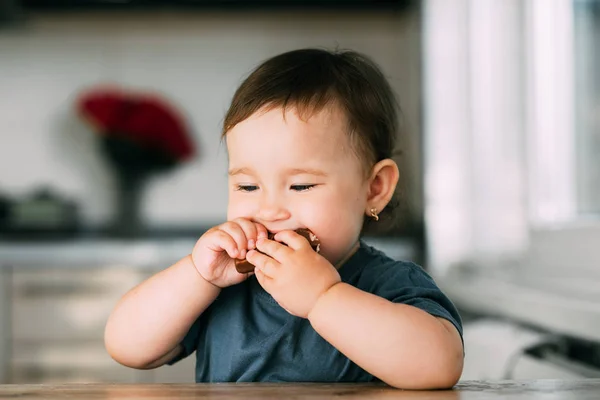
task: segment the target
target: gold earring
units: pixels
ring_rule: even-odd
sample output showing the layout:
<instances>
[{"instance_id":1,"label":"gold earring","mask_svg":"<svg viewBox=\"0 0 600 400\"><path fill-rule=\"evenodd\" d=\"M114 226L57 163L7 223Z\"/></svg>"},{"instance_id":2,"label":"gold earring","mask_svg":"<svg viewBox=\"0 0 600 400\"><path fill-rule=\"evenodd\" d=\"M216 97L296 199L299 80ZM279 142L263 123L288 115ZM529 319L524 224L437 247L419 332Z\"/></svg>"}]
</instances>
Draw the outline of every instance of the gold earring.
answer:
<instances>
[{"instance_id":1,"label":"gold earring","mask_svg":"<svg viewBox=\"0 0 600 400\"><path fill-rule=\"evenodd\" d=\"M373 207L373 208L370 209L370 214L374 221L378 221L379 219L379 217L377 213L377 209Z\"/></svg>"}]
</instances>

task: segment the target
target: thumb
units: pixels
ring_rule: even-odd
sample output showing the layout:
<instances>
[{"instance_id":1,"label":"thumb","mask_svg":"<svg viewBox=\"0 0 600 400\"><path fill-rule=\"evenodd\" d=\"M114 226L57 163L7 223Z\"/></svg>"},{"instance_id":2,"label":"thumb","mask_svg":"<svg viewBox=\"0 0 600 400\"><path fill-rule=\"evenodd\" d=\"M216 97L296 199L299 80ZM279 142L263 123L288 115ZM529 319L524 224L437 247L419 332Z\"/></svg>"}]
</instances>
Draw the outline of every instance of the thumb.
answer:
<instances>
[{"instance_id":1,"label":"thumb","mask_svg":"<svg viewBox=\"0 0 600 400\"><path fill-rule=\"evenodd\" d=\"M263 289L270 294L272 279L263 273L260 269L256 268L255 267L254 273L257 279L257 280Z\"/></svg>"}]
</instances>

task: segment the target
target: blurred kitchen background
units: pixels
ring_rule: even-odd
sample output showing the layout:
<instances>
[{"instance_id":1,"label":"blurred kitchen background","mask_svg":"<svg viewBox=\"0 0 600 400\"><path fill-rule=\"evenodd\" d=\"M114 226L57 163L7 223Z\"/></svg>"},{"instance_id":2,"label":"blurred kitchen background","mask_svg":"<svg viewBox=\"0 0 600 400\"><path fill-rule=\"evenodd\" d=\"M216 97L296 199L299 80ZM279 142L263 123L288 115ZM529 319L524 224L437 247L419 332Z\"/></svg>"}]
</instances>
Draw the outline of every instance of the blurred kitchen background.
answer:
<instances>
[{"instance_id":1,"label":"blurred kitchen background","mask_svg":"<svg viewBox=\"0 0 600 400\"><path fill-rule=\"evenodd\" d=\"M400 149L402 207L397 226L371 234L365 240L396 258L421 263L461 310L465 326L466 361L463 379L571 378L600 377L600 47L600 0L341 0L337 1L131 0L0 0L0 383L81 382L193 382L194 356L174 366L139 372L117 365L104 351L102 336L107 316L120 296L140 281L187 254L204 230L224 220L226 208L226 151L220 140L220 126L234 90L251 69L267 57L301 47L351 48L366 53L380 64L400 99L403 115Z\"/></svg>"}]
</instances>

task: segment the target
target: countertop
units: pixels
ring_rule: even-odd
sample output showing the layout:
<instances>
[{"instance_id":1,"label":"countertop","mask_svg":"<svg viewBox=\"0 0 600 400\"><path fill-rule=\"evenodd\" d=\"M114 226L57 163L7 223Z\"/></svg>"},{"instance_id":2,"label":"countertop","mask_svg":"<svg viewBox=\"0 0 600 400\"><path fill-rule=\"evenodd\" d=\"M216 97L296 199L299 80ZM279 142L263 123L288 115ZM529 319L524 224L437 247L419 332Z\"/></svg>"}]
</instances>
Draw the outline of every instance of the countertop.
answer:
<instances>
[{"instance_id":1,"label":"countertop","mask_svg":"<svg viewBox=\"0 0 600 400\"><path fill-rule=\"evenodd\" d=\"M550 400L575 399L579 400L596 399L600 398L600 379L573 381L551 380L513 381L496 382L468 381L459 383L453 390L433 391L407 391L394 389L385 385L369 384L197 384L160 384L138 385L86 384L46 385L0 385L0 399L42 400L75 399L81 400L92 399L108 399L112 400L125 399L215 399L229 400L244 399L328 399L332 398L351 399L399 399L403 400L416 399L454 400L489 399L546 399Z\"/></svg>"},{"instance_id":2,"label":"countertop","mask_svg":"<svg viewBox=\"0 0 600 400\"><path fill-rule=\"evenodd\" d=\"M532 265L522 265L517 267L477 268L455 269L436 281L442 289L460 309L482 315L494 316L515 321L547 331L594 342L600 343L600 274L579 274L567 268L545 268Z\"/></svg>"},{"instance_id":3,"label":"countertop","mask_svg":"<svg viewBox=\"0 0 600 400\"><path fill-rule=\"evenodd\" d=\"M164 269L190 253L202 232L200 230L197 236L188 235L160 237L150 237L135 239L123 239L96 237L87 237L56 240L0 241L0 267L30 268L61 267L86 268L118 265L143 268ZM413 260L416 256L416 248L414 242L406 238L382 237L364 237L365 242L383 251L394 259Z\"/></svg>"}]
</instances>

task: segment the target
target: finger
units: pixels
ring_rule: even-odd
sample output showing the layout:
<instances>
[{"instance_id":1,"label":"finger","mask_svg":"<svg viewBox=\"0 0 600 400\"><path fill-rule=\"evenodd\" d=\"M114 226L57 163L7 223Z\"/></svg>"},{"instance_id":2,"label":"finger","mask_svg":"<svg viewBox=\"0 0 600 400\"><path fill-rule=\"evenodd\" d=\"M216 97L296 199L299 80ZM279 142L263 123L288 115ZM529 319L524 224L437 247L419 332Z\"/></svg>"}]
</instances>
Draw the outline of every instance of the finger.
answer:
<instances>
[{"instance_id":1,"label":"finger","mask_svg":"<svg viewBox=\"0 0 600 400\"><path fill-rule=\"evenodd\" d=\"M241 226L235 222L229 221L219 226L219 230L225 232L231 236L236 243L238 250L238 258L242 259L246 257L247 243L247 239L243 230Z\"/></svg>"},{"instance_id":2,"label":"finger","mask_svg":"<svg viewBox=\"0 0 600 400\"><path fill-rule=\"evenodd\" d=\"M250 250L247 255L247 260L252 263L255 267L255 271L256 273L260 272L265 275L271 278L274 278L277 272L280 265L277 261L270 257L255 250Z\"/></svg>"},{"instance_id":3,"label":"finger","mask_svg":"<svg viewBox=\"0 0 600 400\"><path fill-rule=\"evenodd\" d=\"M217 252L225 250L229 256L229 257L234 258L238 257L239 253L238 246L236 242L228 233L218 229L215 229L210 236L210 240L207 247L212 250Z\"/></svg>"},{"instance_id":4,"label":"finger","mask_svg":"<svg viewBox=\"0 0 600 400\"><path fill-rule=\"evenodd\" d=\"M263 253L276 260L279 262L281 262L294 251L288 247L274 240L265 239L257 240L257 249Z\"/></svg>"},{"instance_id":5,"label":"finger","mask_svg":"<svg viewBox=\"0 0 600 400\"><path fill-rule=\"evenodd\" d=\"M286 244L290 248L294 250L299 250L309 248L311 248L309 241L306 238L292 230L279 231L274 237L274 240Z\"/></svg>"},{"instance_id":6,"label":"finger","mask_svg":"<svg viewBox=\"0 0 600 400\"><path fill-rule=\"evenodd\" d=\"M257 237L257 229L256 224L249 220L244 218L238 218L231 221L238 224L242 229L244 233L247 240L246 247L247 250L254 249Z\"/></svg>"},{"instance_id":7,"label":"finger","mask_svg":"<svg viewBox=\"0 0 600 400\"><path fill-rule=\"evenodd\" d=\"M261 286L266 292L270 294L271 292L272 282L272 278L269 277L261 271L259 270L255 270L255 275L257 279L257 280Z\"/></svg>"},{"instance_id":8,"label":"finger","mask_svg":"<svg viewBox=\"0 0 600 400\"><path fill-rule=\"evenodd\" d=\"M268 232L267 228L263 225L259 223L255 223L255 225L257 229L257 240L260 239L267 239L268 237Z\"/></svg>"}]
</instances>

